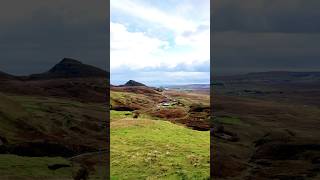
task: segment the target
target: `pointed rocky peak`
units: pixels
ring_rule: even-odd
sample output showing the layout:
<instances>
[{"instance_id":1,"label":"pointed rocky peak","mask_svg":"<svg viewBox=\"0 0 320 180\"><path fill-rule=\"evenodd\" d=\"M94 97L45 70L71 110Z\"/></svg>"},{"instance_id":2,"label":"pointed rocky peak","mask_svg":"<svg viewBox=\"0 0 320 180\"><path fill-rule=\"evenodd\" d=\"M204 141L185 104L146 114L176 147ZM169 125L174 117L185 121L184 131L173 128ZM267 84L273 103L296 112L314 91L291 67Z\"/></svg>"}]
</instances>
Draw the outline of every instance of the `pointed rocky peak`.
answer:
<instances>
[{"instance_id":1,"label":"pointed rocky peak","mask_svg":"<svg viewBox=\"0 0 320 180\"><path fill-rule=\"evenodd\" d=\"M139 82L133 80L129 80L124 86L142 86L146 87L146 85Z\"/></svg>"},{"instance_id":2,"label":"pointed rocky peak","mask_svg":"<svg viewBox=\"0 0 320 180\"><path fill-rule=\"evenodd\" d=\"M31 78L47 79L56 78L68 78L87 77L103 77L107 78L107 72L99 68L90 65L84 64L81 62L77 60L70 58L64 58L57 64L47 72L41 74L31 75Z\"/></svg>"},{"instance_id":3,"label":"pointed rocky peak","mask_svg":"<svg viewBox=\"0 0 320 180\"><path fill-rule=\"evenodd\" d=\"M82 64L80 61L70 58L64 58L57 64L79 64L77 65Z\"/></svg>"}]
</instances>

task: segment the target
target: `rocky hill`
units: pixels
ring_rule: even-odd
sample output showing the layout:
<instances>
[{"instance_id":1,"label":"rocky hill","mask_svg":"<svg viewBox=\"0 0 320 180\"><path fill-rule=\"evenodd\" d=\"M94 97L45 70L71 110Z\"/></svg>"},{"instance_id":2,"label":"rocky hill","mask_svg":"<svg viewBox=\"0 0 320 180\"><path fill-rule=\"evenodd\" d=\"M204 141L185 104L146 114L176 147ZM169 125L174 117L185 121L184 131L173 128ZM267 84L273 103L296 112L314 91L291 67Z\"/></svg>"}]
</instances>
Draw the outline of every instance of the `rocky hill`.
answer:
<instances>
[{"instance_id":1,"label":"rocky hill","mask_svg":"<svg viewBox=\"0 0 320 180\"><path fill-rule=\"evenodd\" d=\"M65 58L48 71L44 73L38 74L34 74L29 76L30 79L43 79L62 78L66 78L87 77L107 77L107 72L99 68L90 65L84 64L77 60L69 58Z\"/></svg>"},{"instance_id":2,"label":"rocky hill","mask_svg":"<svg viewBox=\"0 0 320 180\"><path fill-rule=\"evenodd\" d=\"M54 97L59 97L76 100L82 101L93 102L105 102L106 94L106 90L108 87L108 72L93 66L81 63L82 62L69 58L65 58L45 73L30 75L31 76L17 77L13 76L3 73L0 74L0 78L6 78L6 81L0 81L0 92L23 95L32 95Z\"/></svg>"},{"instance_id":3,"label":"rocky hill","mask_svg":"<svg viewBox=\"0 0 320 180\"><path fill-rule=\"evenodd\" d=\"M142 86L146 87L146 85L142 83L132 80L129 80L128 82L123 85L124 86Z\"/></svg>"}]
</instances>

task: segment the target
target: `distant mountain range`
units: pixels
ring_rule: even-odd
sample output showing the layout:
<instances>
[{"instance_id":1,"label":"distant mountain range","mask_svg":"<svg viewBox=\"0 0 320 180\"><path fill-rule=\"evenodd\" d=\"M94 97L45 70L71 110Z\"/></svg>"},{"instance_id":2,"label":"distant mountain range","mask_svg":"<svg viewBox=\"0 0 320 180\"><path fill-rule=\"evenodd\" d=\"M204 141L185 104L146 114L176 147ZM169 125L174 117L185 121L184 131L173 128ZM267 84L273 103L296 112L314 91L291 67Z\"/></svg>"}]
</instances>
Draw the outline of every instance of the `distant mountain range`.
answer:
<instances>
[{"instance_id":1,"label":"distant mountain range","mask_svg":"<svg viewBox=\"0 0 320 180\"><path fill-rule=\"evenodd\" d=\"M236 83L254 84L258 83L267 84L286 84L299 83L297 84L304 83L315 83L320 82L320 72L301 72L279 71L271 71L267 72L258 72L245 74L226 76L217 76L213 77L213 86L224 86L224 84ZM164 87L169 89L184 90L206 90L210 89L210 84L186 84L184 85L169 85ZM129 80L128 82L120 86L147 86L143 84L133 80Z\"/></svg>"},{"instance_id":2,"label":"distant mountain range","mask_svg":"<svg viewBox=\"0 0 320 180\"><path fill-rule=\"evenodd\" d=\"M320 72L299 72L279 71L271 71L267 72L260 72L244 74L240 75L224 76L217 76L212 79L217 82L253 82L274 83L290 83L313 82L320 81Z\"/></svg>"},{"instance_id":3,"label":"distant mountain range","mask_svg":"<svg viewBox=\"0 0 320 180\"><path fill-rule=\"evenodd\" d=\"M202 90L209 89L210 87L210 85L208 84L189 84L185 85L177 85L167 86L167 88L172 89L182 89L197 90Z\"/></svg>"},{"instance_id":4,"label":"distant mountain range","mask_svg":"<svg viewBox=\"0 0 320 180\"><path fill-rule=\"evenodd\" d=\"M0 71L0 80L47 80L61 78L107 78L109 73L106 71L96 67L86 64L74 59L70 58L64 58L57 64L46 72L37 74L33 74L28 76L16 76ZM320 81L320 72L300 72L278 71L270 71L268 72L258 72L238 75L224 76L214 76L213 79L215 83L226 82L244 82L248 83L252 82L275 83L290 83L312 82L316 82ZM209 84L192 84L188 85L174 85L168 88L198 89L205 89L209 88ZM125 84L121 86L147 86L139 82L132 80L130 80Z\"/></svg>"}]
</instances>

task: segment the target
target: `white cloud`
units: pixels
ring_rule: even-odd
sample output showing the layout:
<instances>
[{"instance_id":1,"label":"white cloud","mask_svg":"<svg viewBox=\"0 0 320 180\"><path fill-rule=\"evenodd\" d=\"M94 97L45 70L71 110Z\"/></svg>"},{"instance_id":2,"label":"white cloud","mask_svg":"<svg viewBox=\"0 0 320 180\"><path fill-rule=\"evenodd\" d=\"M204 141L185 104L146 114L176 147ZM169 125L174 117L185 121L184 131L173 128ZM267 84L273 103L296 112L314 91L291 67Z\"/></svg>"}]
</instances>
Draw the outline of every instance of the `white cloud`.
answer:
<instances>
[{"instance_id":1,"label":"white cloud","mask_svg":"<svg viewBox=\"0 0 320 180\"><path fill-rule=\"evenodd\" d=\"M111 70L125 66L131 69L139 69L151 67L151 68L164 67L173 68L178 65L181 64L193 65L205 62L209 60L210 51L209 38L209 30L186 37L181 36L177 37L177 44L188 47L188 50L182 51L175 51L175 47L170 47L169 42L149 37L142 32L129 32L125 26L121 24L111 22L110 26L111 28Z\"/></svg>"},{"instance_id":2,"label":"white cloud","mask_svg":"<svg viewBox=\"0 0 320 180\"><path fill-rule=\"evenodd\" d=\"M141 4L135 3L131 0L114 0L110 2L112 11L110 12L119 10L124 12L130 15L130 16L134 16L150 22L157 23L177 33L181 33L185 31L195 31L197 27L197 25L193 22L175 15L169 14L167 12L159 10L159 9Z\"/></svg>"},{"instance_id":3,"label":"white cloud","mask_svg":"<svg viewBox=\"0 0 320 180\"><path fill-rule=\"evenodd\" d=\"M163 48L166 48L168 46L168 42L146 36L143 32L128 32L127 28L123 24L115 23L111 22L110 26L111 44L111 69L120 68L124 66L130 67L132 69L136 69L148 67L155 67L160 66L159 56L158 55L163 53Z\"/></svg>"},{"instance_id":4,"label":"white cloud","mask_svg":"<svg viewBox=\"0 0 320 180\"><path fill-rule=\"evenodd\" d=\"M199 75L201 74L203 79L203 74L196 72L182 72L181 67L191 67L208 63L209 67L210 51L210 24L208 18L210 14L209 7L207 12L203 12L207 9L195 9L190 5L183 5L175 7L178 10L173 14L169 14L167 10L141 3L141 1L115 0L111 0L111 13L117 11L117 16L123 16L121 23L111 18L111 72L121 72L121 69L137 71L146 68L151 68L165 72L170 69L172 75L162 74L167 78L175 79L182 76L187 77ZM167 38L160 37L160 34L163 35L163 27L173 36ZM141 21L137 25L130 21L132 17L139 18ZM199 16L192 19L188 18L190 12L196 15L199 10ZM139 24L144 24L143 30L136 32ZM152 37L147 32L152 28ZM173 72L176 66L178 72ZM186 68L187 71L194 68ZM130 31L135 28L135 32ZM186 16L183 14L189 14ZM161 27L161 29L156 28Z\"/></svg>"}]
</instances>

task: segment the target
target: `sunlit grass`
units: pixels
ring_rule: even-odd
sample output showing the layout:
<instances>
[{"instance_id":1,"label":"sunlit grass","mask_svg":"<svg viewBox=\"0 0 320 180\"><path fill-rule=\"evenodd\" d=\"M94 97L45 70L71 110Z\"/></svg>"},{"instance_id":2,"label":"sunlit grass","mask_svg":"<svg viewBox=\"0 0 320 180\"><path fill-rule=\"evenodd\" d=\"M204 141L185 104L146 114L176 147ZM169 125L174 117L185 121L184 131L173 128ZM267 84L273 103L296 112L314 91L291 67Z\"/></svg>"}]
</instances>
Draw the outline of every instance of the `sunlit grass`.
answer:
<instances>
[{"instance_id":1,"label":"sunlit grass","mask_svg":"<svg viewBox=\"0 0 320 180\"><path fill-rule=\"evenodd\" d=\"M209 173L210 141L209 132L197 131L192 130L183 126L177 125L170 122L159 120L152 120L143 118L135 119L131 118L117 119L121 116L113 112L111 127L111 179L209 179Z\"/></svg>"}]
</instances>

